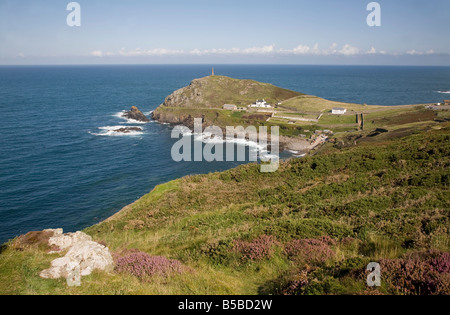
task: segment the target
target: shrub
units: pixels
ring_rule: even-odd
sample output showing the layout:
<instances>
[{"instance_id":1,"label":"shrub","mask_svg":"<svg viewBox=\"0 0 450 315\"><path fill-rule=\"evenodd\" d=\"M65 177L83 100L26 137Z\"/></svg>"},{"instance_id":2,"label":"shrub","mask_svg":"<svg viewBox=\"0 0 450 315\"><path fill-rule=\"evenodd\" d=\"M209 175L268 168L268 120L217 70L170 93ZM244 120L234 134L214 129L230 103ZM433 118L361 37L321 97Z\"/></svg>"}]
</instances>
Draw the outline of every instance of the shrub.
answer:
<instances>
[{"instance_id":1,"label":"shrub","mask_svg":"<svg viewBox=\"0 0 450 315\"><path fill-rule=\"evenodd\" d=\"M446 252L433 259L432 259L430 263L433 268L433 270L435 270L440 273L450 273L450 253L448 253Z\"/></svg>"},{"instance_id":2,"label":"shrub","mask_svg":"<svg viewBox=\"0 0 450 315\"><path fill-rule=\"evenodd\" d=\"M292 276L292 278L287 281L281 288L280 292L278 292L279 294L284 295L295 295L301 293L304 288L308 286L310 282L308 278L308 272L304 270L297 273Z\"/></svg>"},{"instance_id":3,"label":"shrub","mask_svg":"<svg viewBox=\"0 0 450 315\"><path fill-rule=\"evenodd\" d=\"M288 243L285 247L285 251L289 259L292 259L296 261L307 263L324 263L335 256L335 252L331 249L330 245L335 245L334 241L328 238L324 238L320 239L312 239L294 240Z\"/></svg>"},{"instance_id":4,"label":"shrub","mask_svg":"<svg viewBox=\"0 0 450 315\"><path fill-rule=\"evenodd\" d=\"M446 295L450 294L450 254L430 251L428 252L411 254L402 259L382 260L380 263L382 272L382 276L385 280L387 284L387 288L390 293L399 293L410 295Z\"/></svg>"},{"instance_id":5,"label":"shrub","mask_svg":"<svg viewBox=\"0 0 450 315\"><path fill-rule=\"evenodd\" d=\"M229 263L233 254L234 242L231 240L222 240L212 244L206 244L201 247L201 253L207 257L216 264L225 264Z\"/></svg>"},{"instance_id":6,"label":"shrub","mask_svg":"<svg viewBox=\"0 0 450 315\"><path fill-rule=\"evenodd\" d=\"M149 277L156 276L167 276L171 274L178 274L182 273L182 263L176 260L170 260L164 257L158 256L151 256L143 252L135 251L118 258L116 264L116 271L120 273L127 273L137 277L142 280Z\"/></svg>"},{"instance_id":7,"label":"shrub","mask_svg":"<svg viewBox=\"0 0 450 315\"><path fill-rule=\"evenodd\" d=\"M273 255L274 251L274 246L277 242L273 236L263 235L258 238L252 241L248 241L238 240L234 241L234 245L233 249L241 255L243 260L247 261L248 260L252 261L256 261L264 259L269 258Z\"/></svg>"}]
</instances>

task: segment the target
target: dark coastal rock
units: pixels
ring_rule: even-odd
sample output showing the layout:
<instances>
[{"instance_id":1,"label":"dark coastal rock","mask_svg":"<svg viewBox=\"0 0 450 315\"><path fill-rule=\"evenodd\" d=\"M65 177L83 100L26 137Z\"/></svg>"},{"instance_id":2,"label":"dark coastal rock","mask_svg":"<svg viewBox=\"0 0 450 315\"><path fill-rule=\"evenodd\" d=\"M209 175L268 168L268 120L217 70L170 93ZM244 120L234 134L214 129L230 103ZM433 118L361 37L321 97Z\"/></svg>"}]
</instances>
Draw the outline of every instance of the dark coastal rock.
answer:
<instances>
[{"instance_id":1,"label":"dark coastal rock","mask_svg":"<svg viewBox=\"0 0 450 315\"><path fill-rule=\"evenodd\" d=\"M138 132L143 130L142 128L138 127L126 127L122 128L114 130L114 132L123 133L128 134L126 133L130 133L134 131L138 131Z\"/></svg>"},{"instance_id":2,"label":"dark coastal rock","mask_svg":"<svg viewBox=\"0 0 450 315\"><path fill-rule=\"evenodd\" d=\"M141 122L148 122L151 120L143 114L136 106L132 106L131 110L127 112L123 115L125 118L135 120Z\"/></svg>"}]
</instances>

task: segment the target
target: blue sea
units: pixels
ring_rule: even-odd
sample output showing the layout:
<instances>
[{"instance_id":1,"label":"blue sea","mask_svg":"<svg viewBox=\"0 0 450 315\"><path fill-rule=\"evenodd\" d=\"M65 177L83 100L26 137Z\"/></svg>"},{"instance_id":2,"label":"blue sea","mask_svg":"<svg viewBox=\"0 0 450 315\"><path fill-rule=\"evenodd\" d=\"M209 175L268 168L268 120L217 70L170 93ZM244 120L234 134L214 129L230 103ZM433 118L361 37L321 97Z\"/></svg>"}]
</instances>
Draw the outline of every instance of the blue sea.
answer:
<instances>
[{"instance_id":1,"label":"blue sea","mask_svg":"<svg viewBox=\"0 0 450 315\"><path fill-rule=\"evenodd\" d=\"M150 191L157 185L187 175L213 172L236 167L239 163L223 162L177 163L171 160L171 148L176 140L171 139L171 127L153 122L140 126L144 130L135 134L117 136L111 130L120 126L136 126L120 117L120 113L134 105L147 114L158 107L173 91L188 85L192 79L210 75L211 66L201 65L137 66L0 66L0 108L2 114L0 128L0 243L29 231L63 227L66 232L79 230L100 222ZM441 92L450 90L450 67L377 67L355 66L269 66L215 65L215 73L241 79L252 79L332 100L379 105L395 105L440 102L450 96Z\"/></svg>"}]
</instances>

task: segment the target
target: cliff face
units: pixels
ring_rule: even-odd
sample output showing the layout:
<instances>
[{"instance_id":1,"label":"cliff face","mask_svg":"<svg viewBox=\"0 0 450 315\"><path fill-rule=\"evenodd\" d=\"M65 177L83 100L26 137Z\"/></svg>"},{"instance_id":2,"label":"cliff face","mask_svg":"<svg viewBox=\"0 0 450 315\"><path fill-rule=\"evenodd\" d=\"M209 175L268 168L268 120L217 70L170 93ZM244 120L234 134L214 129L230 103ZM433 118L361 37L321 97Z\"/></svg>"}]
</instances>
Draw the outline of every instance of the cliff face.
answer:
<instances>
[{"instance_id":1,"label":"cliff face","mask_svg":"<svg viewBox=\"0 0 450 315\"><path fill-rule=\"evenodd\" d=\"M153 119L158 121L162 123L166 123L176 125L183 125L193 129L194 125L194 118L201 118L205 119L204 115L199 114L198 116L193 113L187 113L189 112L184 113L179 111L172 111L156 110L152 115Z\"/></svg>"}]
</instances>

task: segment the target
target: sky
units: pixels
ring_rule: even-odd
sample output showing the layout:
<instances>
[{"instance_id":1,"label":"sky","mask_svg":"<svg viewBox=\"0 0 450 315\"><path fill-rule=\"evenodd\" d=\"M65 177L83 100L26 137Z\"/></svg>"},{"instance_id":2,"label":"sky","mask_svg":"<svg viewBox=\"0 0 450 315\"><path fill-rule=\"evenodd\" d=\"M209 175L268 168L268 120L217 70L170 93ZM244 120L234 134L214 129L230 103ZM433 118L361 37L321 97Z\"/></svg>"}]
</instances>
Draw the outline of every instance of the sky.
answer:
<instances>
[{"instance_id":1,"label":"sky","mask_svg":"<svg viewBox=\"0 0 450 315\"><path fill-rule=\"evenodd\" d=\"M79 0L81 26L69 26L67 22L69 0L0 0L0 65L55 64L329 64L400 65L441 65L450 66L450 0L380 0L381 26L369 26L366 19L370 13L367 7L371 0L99 0Z\"/></svg>"}]
</instances>

